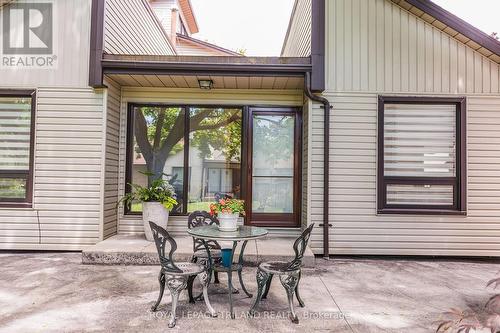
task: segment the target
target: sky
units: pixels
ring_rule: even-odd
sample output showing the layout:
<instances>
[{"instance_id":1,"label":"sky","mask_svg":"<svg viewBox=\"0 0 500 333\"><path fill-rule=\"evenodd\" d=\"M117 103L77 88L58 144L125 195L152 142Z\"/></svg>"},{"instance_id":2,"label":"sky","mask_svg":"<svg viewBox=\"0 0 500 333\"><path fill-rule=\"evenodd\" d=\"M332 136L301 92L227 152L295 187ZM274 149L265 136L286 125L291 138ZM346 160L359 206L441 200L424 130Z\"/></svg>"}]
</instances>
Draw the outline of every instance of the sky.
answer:
<instances>
[{"instance_id":1,"label":"sky","mask_svg":"<svg viewBox=\"0 0 500 333\"><path fill-rule=\"evenodd\" d=\"M200 33L193 35L193 37L219 45L232 50L245 49L247 56L279 56L288 24L294 0L191 0L200 30Z\"/></svg>"},{"instance_id":2,"label":"sky","mask_svg":"<svg viewBox=\"0 0 500 333\"><path fill-rule=\"evenodd\" d=\"M232 50L246 49L246 56L279 56L293 6L294 0L191 0L201 33L193 35L193 37L219 45ZM500 0L432 0L437 4L489 34L495 31L500 34Z\"/></svg>"}]
</instances>

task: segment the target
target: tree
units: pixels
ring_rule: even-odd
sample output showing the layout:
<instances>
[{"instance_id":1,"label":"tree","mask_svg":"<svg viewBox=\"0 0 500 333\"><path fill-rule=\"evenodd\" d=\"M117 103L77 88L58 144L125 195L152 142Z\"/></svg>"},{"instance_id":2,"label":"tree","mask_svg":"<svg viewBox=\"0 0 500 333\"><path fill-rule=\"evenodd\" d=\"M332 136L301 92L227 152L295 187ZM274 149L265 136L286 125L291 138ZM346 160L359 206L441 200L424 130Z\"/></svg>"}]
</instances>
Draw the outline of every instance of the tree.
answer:
<instances>
[{"instance_id":1,"label":"tree","mask_svg":"<svg viewBox=\"0 0 500 333\"><path fill-rule=\"evenodd\" d=\"M182 139L184 138L185 118L185 112L189 112L189 130L191 134L191 144L199 148L201 157L210 156L211 152L210 147L224 152L227 159L239 158L239 148L241 144L241 109L203 108L191 108L186 110L175 107L139 107L134 114L134 124L135 138L141 153L145 159L147 168L152 174L148 178L149 183L163 176L163 171L167 158L183 149Z\"/></svg>"}]
</instances>

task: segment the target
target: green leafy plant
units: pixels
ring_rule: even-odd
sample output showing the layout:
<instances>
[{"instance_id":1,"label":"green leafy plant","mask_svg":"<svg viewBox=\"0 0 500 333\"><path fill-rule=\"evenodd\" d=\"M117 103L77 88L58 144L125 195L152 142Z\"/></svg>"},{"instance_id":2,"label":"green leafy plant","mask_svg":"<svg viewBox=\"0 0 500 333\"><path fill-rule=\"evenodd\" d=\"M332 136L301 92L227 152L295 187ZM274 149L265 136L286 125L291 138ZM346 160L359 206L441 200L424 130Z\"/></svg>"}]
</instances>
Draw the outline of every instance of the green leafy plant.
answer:
<instances>
[{"instance_id":1,"label":"green leafy plant","mask_svg":"<svg viewBox=\"0 0 500 333\"><path fill-rule=\"evenodd\" d=\"M174 187L167 181L162 178L158 178L151 181L149 186L146 187L135 184L129 184L132 188L131 192L126 194L119 200L118 204L123 203L129 207L134 201L147 202L159 202L170 212L177 203ZM144 175L151 176L151 172L145 172Z\"/></svg>"},{"instance_id":2,"label":"green leafy plant","mask_svg":"<svg viewBox=\"0 0 500 333\"><path fill-rule=\"evenodd\" d=\"M233 214L237 213L243 216L245 215L244 201L243 200L233 199L220 199L219 201L210 205L210 213L211 215L215 215L219 213L226 213Z\"/></svg>"},{"instance_id":3,"label":"green leafy plant","mask_svg":"<svg viewBox=\"0 0 500 333\"><path fill-rule=\"evenodd\" d=\"M484 313L477 314L472 311L463 311L459 309L453 308L442 314L444 315L442 320L438 321L438 326L435 333L470 333L479 331L488 330L492 333L500 333L500 294L496 293L490 297L484 306ZM500 284L500 277L488 281L487 287L493 287L495 290Z\"/></svg>"}]
</instances>

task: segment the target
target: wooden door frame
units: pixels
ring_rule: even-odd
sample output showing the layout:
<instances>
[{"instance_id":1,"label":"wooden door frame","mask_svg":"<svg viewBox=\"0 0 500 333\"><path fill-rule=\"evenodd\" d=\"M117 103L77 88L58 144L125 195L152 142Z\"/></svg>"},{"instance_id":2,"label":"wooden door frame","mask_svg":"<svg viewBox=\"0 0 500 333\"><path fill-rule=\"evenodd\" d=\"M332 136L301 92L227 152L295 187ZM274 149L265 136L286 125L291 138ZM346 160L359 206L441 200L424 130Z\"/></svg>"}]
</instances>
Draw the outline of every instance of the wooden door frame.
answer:
<instances>
[{"instance_id":1,"label":"wooden door frame","mask_svg":"<svg viewBox=\"0 0 500 333\"><path fill-rule=\"evenodd\" d=\"M244 155L246 161L245 165L246 169L245 175L246 179L241 182L245 185L245 196L247 200L245 224L254 226L281 227L294 228L300 226L301 206L302 162L302 115L300 107L253 107L249 106L246 113L247 118L244 136L246 140ZM294 138L294 160L293 207L294 212L289 214L281 213L258 213L259 217L258 221L252 221L252 173L253 167L252 163L253 141L253 115L256 113L266 115L291 115L295 117ZM283 221L284 214L288 219Z\"/></svg>"}]
</instances>

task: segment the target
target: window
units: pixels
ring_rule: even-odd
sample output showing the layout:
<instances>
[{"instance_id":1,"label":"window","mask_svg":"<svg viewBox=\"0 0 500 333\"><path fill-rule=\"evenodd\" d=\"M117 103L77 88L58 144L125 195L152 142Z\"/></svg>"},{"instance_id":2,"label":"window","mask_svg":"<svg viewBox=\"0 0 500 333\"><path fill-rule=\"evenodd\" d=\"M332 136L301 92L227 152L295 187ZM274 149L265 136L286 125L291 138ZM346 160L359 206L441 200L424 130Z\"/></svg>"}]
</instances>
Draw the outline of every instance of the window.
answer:
<instances>
[{"instance_id":1,"label":"window","mask_svg":"<svg viewBox=\"0 0 500 333\"><path fill-rule=\"evenodd\" d=\"M0 205L19 206L30 206L32 199L32 174L33 152L33 120L35 104L35 91L0 91Z\"/></svg>"},{"instance_id":2,"label":"window","mask_svg":"<svg viewBox=\"0 0 500 333\"><path fill-rule=\"evenodd\" d=\"M128 142L127 165L127 183L146 185L148 181L148 172L160 174L171 183L176 192L178 204L172 211L172 215L181 215L197 210L209 210L209 205L215 198L226 197L240 198L241 170L242 109L229 107L164 106L129 104L128 133ZM142 213L142 204L134 203L126 209L126 213L137 214ZM130 191L130 186L126 185L126 191Z\"/></svg>"},{"instance_id":3,"label":"window","mask_svg":"<svg viewBox=\"0 0 500 333\"><path fill-rule=\"evenodd\" d=\"M466 207L465 188L466 184L465 143L465 99L457 98L383 97L379 97L378 190L378 213L395 213L464 214Z\"/></svg>"}]
</instances>

